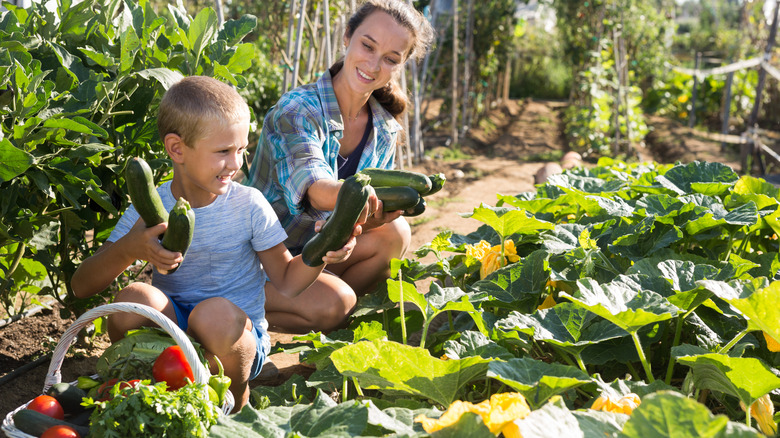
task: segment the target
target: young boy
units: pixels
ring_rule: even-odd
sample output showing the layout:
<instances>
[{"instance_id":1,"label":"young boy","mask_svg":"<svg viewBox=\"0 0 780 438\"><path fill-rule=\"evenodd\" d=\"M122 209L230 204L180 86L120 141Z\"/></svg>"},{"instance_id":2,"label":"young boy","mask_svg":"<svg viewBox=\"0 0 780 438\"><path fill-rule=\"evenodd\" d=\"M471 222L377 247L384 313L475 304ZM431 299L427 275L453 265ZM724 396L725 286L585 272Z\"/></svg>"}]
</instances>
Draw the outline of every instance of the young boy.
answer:
<instances>
[{"instance_id":1,"label":"young boy","mask_svg":"<svg viewBox=\"0 0 780 438\"><path fill-rule=\"evenodd\" d=\"M81 264L71 280L76 297L85 298L104 290L136 260L147 260L156 268L151 284L135 282L117 293L114 302L134 302L148 305L162 312L201 343L207 354L219 357L232 381L230 389L236 400L236 412L247 403L249 395L248 382L259 374L270 348L264 309L266 287L290 297L296 296L315 282L331 282L333 276L321 275L324 265L315 268L305 265L299 255L293 258L283 243L287 236L270 205L258 190L236 183L232 179L241 168L248 141L250 118L248 106L237 92L226 84L208 77L196 76L185 78L171 87L160 102L158 129L166 151L173 163L173 179L157 188L165 207L169 211L179 197L186 199L195 211L195 227L193 241L181 266L172 274L160 275L156 269L171 269L183 261L181 253L168 251L161 246L158 236L166 230L167 222L147 229L132 204L126 211L107 240L96 253ZM122 339L127 330L153 324L145 318L134 314L120 313L108 317L108 333L112 342ZM354 236L341 250L328 252L323 259L325 263L338 263L348 258L355 244ZM360 234L360 226L355 226L355 235Z\"/></svg>"}]
</instances>

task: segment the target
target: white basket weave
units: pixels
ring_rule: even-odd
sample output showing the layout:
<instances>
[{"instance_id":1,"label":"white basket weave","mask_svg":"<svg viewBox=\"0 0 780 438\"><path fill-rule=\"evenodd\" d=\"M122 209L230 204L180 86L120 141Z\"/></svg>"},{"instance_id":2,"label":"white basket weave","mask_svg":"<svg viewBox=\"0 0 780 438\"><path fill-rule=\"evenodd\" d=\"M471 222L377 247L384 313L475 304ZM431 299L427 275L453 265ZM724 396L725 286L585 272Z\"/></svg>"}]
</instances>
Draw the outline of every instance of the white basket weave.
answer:
<instances>
[{"instance_id":1,"label":"white basket weave","mask_svg":"<svg viewBox=\"0 0 780 438\"><path fill-rule=\"evenodd\" d=\"M89 310L79 317L63 334L53 353L50 365L46 375L42 395L53 385L61 382L61 366L68 350L80 331L96 319L114 313L125 312L134 313L146 317L158 325L171 336L176 343L182 348L185 356L193 370L195 382L207 384L211 374L201 363L197 352L185 333L167 317L152 307L141 304L124 302L106 304ZM13 415L20 410L26 408L28 402L8 414L2 422L2 430L8 438L34 438L33 436L23 432L16 428L13 423ZM222 409L223 414L229 413L234 407L234 399L232 393L228 390Z\"/></svg>"}]
</instances>

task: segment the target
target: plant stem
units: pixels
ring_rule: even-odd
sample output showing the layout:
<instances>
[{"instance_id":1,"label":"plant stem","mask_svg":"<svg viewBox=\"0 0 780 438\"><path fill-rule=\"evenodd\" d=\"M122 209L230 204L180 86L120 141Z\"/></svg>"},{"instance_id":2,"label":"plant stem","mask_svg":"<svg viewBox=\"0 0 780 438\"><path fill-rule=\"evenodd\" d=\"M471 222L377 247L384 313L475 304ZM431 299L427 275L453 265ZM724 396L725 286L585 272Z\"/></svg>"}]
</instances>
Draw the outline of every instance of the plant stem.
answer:
<instances>
[{"instance_id":1,"label":"plant stem","mask_svg":"<svg viewBox=\"0 0 780 438\"><path fill-rule=\"evenodd\" d=\"M682 328L683 322L683 317L677 319L677 321L673 343L672 348L678 345L680 341L681 337ZM669 364L668 364L666 376L665 383L670 384L672 378L674 366L674 360L670 357Z\"/></svg>"},{"instance_id":2,"label":"plant stem","mask_svg":"<svg viewBox=\"0 0 780 438\"><path fill-rule=\"evenodd\" d=\"M648 379L648 383L654 382L654 378L652 374L651 366L647 360L639 339L638 332L634 331L631 334L641 362Z\"/></svg>"},{"instance_id":3,"label":"plant stem","mask_svg":"<svg viewBox=\"0 0 780 438\"><path fill-rule=\"evenodd\" d=\"M361 397L364 396L364 395L356 377L352 377L353 383L356 389L357 394Z\"/></svg>"},{"instance_id":4,"label":"plant stem","mask_svg":"<svg viewBox=\"0 0 780 438\"><path fill-rule=\"evenodd\" d=\"M573 354L573 355L579 367L587 374L589 374L587 369L579 353Z\"/></svg>"},{"instance_id":5,"label":"plant stem","mask_svg":"<svg viewBox=\"0 0 780 438\"><path fill-rule=\"evenodd\" d=\"M728 343L717 352L724 355L745 336L751 329L747 328L746 329L739 333Z\"/></svg>"},{"instance_id":6,"label":"plant stem","mask_svg":"<svg viewBox=\"0 0 780 438\"><path fill-rule=\"evenodd\" d=\"M342 402L348 401L348 381L347 376L343 376L342 391Z\"/></svg>"},{"instance_id":7,"label":"plant stem","mask_svg":"<svg viewBox=\"0 0 780 438\"><path fill-rule=\"evenodd\" d=\"M401 318L402 340L402 345L407 345L407 330L405 318L404 293L401 271L400 273L400 269L398 273L399 293L400 316Z\"/></svg>"}]
</instances>

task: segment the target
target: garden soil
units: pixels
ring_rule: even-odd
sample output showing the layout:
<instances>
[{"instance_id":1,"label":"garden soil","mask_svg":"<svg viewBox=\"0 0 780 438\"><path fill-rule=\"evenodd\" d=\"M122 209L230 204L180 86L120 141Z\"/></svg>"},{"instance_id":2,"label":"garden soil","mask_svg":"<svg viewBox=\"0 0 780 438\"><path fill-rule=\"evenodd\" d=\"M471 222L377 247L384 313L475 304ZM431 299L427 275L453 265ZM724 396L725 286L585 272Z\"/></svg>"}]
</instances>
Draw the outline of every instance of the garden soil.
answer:
<instances>
[{"instance_id":1,"label":"garden soil","mask_svg":"<svg viewBox=\"0 0 780 438\"><path fill-rule=\"evenodd\" d=\"M512 194L533 190L535 181L546 174L560 172L561 158L568 148L561 134L561 114L565 105L558 102L525 100L508 102L490 112L487 120L461 137L459 150L457 154L445 146L447 132L427 132L424 139L430 158L410 168L427 174L443 172L447 179L444 189L428 198L426 213L410 220L413 231L412 244L406 257L411 257L414 250L429 242L443 229L465 234L475 230L481 223L459 215L471 211L482 203L494 205L497 193ZM41 393L50 360L50 354L63 332L74 321L61 319L58 308L54 307L3 325L0 331L0 418ZM654 129L648 137L646 145L635 152L641 159L667 163L701 160L721 162L739 170L738 152L722 150L721 144L696 136L694 132L674 122L660 118L651 118L650 122ZM80 375L94 374L96 360L109 344L106 336L97 336L89 342L76 344L62 363L62 381L73 381ZM270 357L279 372L275 377L253 380L250 385L279 385L296 373L308 376L314 369L299 363L297 354L277 353ZM272 344L293 342L292 334L272 333ZM592 165L585 156L582 165Z\"/></svg>"}]
</instances>

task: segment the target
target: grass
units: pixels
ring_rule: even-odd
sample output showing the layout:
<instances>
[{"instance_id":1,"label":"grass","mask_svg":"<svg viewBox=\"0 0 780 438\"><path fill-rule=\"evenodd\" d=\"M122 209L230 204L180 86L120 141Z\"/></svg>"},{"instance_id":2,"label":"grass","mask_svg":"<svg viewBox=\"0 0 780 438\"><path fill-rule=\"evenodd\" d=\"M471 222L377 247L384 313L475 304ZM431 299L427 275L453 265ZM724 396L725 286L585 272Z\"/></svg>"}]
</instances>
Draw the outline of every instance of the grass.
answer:
<instances>
[{"instance_id":1,"label":"grass","mask_svg":"<svg viewBox=\"0 0 780 438\"><path fill-rule=\"evenodd\" d=\"M463 160L472 158L472 156L461 149L460 145L457 144L450 147L437 147L430 150L425 154L434 158L446 161L450 161Z\"/></svg>"}]
</instances>

